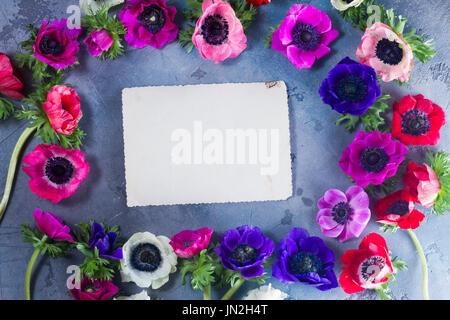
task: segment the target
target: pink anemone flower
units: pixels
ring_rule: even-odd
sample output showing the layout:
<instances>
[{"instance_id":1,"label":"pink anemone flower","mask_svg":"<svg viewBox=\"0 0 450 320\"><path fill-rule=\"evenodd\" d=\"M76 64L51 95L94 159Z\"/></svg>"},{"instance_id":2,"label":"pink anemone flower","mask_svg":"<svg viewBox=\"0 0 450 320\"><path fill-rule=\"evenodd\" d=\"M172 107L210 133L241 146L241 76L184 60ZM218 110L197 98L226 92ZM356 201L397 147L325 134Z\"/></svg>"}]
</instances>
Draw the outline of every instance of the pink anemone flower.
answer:
<instances>
[{"instance_id":1,"label":"pink anemone flower","mask_svg":"<svg viewBox=\"0 0 450 320\"><path fill-rule=\"evenodd\" d=\"M175 253L180 257L185 258L189 258L195 256L208 247L211 237L213 233L213 230L208 228L202 228L194 231L192 230L184 230L177 234L171 238L170 244L173 248Z\"/></svg>"}]
</instances>

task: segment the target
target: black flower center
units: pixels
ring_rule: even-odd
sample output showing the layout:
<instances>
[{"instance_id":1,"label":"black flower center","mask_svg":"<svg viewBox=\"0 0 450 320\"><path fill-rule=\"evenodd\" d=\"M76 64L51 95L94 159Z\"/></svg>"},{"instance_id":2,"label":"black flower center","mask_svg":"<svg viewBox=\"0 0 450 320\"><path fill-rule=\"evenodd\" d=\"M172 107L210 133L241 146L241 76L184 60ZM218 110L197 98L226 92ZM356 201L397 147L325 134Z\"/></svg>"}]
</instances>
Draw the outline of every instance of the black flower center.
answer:
<instances>
[{"instance_id":1,"label":"black flower center","mask_svg":"<svg viewBox=\"0 0 450 320\"><path fill-rule=\"evenodd\" d=\"M320 34L315 27L309 24L301 23L297 23L292 32L293 41L294 45L301 49L306 51L315 49L319 45L321 38Z\"/></svg>"},{"instance_id":2,"label":"black flower center","mask_svg":"<svg viewBox=\"0 0 450 320\"><path fill-rule=\"evenodd\" d=\"M160 251L155 245L148 243L141 243L132 250L131 257L131 265L136 269L140 271L151 272L155 271L160 265L162 260Z\"/></svg>"},{"instance_id":3,"label":"black flower center","mask_svg":"<svg viewBox=\"0 0 450 320\"><path fill-rule=\"evenodd\" d=\"M362 282L369 282L374 283L378 275L383 269L385 266L386 262L384 258L380 256L372 256L364 261L360 266L359 269L359 276L361 281L362 279Z\"/></svg>"},{"instance_id":4,"label":"black flower center","mask_svg":"<svg viewBox=\"0 0 450 320\"><path fill-rule=\"evenodd\" d=\"M348 220L350 216L353 211L349 204L345 202L341 202L337 204L332 208L332 210L333 220L340 224L345 225Z\"/></svg>"},{"instance_id":5,"label":"black flower center","mask_svg":"<svg viewBox=\"0 0 450 320\"><path fill-rule=\"evenodd\" d=\"M342 0L346 3L349 4L353 2L355 0Z\"/></svg>"},{"instance_id":6,"label":"black flower center","mask_svg":"<svg viewBox=\"0 0 450 320\"><path fill-rule=\"evenodd\" d=\"M415 136L425 135L430 129L431 125L430 121L425 112L417 109L412 109L414 110L410 110L403 115L401 122L402 131L407 134Z\"/></svg>"},{"instance_id":7,"label":"black flower center","mask_svg":"<svg viewBox=\"0 0 450 320\"><path fill-rule=\"evenodd\" d=\"M155 33L161 30L165 24L166 18L163 10L155 4L153 4L149 6L144 8L143 12L139 13L138 20L142 21L146 29L152 33Z\"/></svg>"},{"instance_id":8,"label":"black flower center","mask_svg":"<svg viewBox=\"0 0 450 320\"><path fill-rule=\"evenodd\" d=\"M49 35L44 35L40 41L39 43L39 47L40 51L44 54L49 54L55 56L59 56L62 52L62 44L56 40L54 39Z\"/></svg>"},{"instance_id":9,"label":"black flower center","mask_svg":"<svg viewBox=\"0 0 450 320\"><path fill-rule=\"evenodd\" d=\"M409 206L407 201L405 200L399 200L395 201L390 204L389 205L386 211L386 215L397 215L402 216L409 213Z\"/></svg>"},{"instance_id":10,"label":"black flower center","mask_svg":"<svg viewBox=\"0 0 450 320\"><path fill-rule=\"evenodd\" d=\"M60 157L56 157L48 160L45 167L45 174L50 181L56 184L64 184L70 181L72 177L74 172L74 168L72 164L68 159Z\"/></svg>"},{"instance_id":11,"label":"black flower center","mask_svg":"<svg viewBox=\"0 0 450 320\"><path fill-rule=\"evenodd\" d=\"M323 264L317 255L309 252L298 252L298 253L290 257L288 263L289 270L292 274L299 275L304 275L311 272L315 273L320 274L323 268Z\"/></svg>"},{"instance_id":12,"label":"black flower center","mask_svg":"<svg viewBox=\"0 0 450 320\"><path fill-rule=\"evenodd\" d=\"M232 258L233 263L239 266L244 266L249 265L254 263L258 257L258 251L254 248L251 246L244 244L239 244L233 251L231 255L231 260Z\"/></svg>"},{"instance_id":13,"label":"black flower center","mask_svg":"<svg viewBox=\"0 0 450 320\"><path fill-rule=\"evenodd\" d=\"M375 148L367 148L363 153L361 159L361 163L364 169L368 171L369 172L379 172L386 166L388 159L388 157L386 153L383 149L374 147Z\"/></svg>"},{"instance_id":14,"label":"black flower center","mask_svg":"<svg viewBox=\"0 0 450 320\"><path fill-rule=\"evenodd\" d=\"M399 43L384 38L377 42L376 49L376 55L383 63L391 65L396 65L402 61L403 55L403 51L400 47Z\"/></svg>"},{"instance_id":15,"label":"black flower center","mask_svg":"<svg viewBox=\"0 0 450 320\"><path fill-rule=\"evenodd\" d=\"M353 75L349 75L342 78L339 82L336 91L336 93L340 99L350 102L360 102L367 96L368 88L363 79L357 76Z\"/></svg>"},{"instance_id":16,"label":"black flower center","mask_svg":"<svg viewBox=\"0 0 450 320\"><path fill-rule=\"evenodd\" d=\"M201 33L203 37L208 44L215 45L220 45L225 42L228 38L229 32L229 27L228 23L222 16L217 14L213 14L205 18L203 25L201 27Z\"/></svg>"},{"instance_id":17,"label":"black flower center","mask_svg":"<svg viewBox=\"0 0 450 320\"><path fill-rule=\"evenodd\" d=\"M93 285L86 285L88 286L84 287L83 291L90 293L92 293L98 291L100 288Z\"/></svg>"}]
</instances>

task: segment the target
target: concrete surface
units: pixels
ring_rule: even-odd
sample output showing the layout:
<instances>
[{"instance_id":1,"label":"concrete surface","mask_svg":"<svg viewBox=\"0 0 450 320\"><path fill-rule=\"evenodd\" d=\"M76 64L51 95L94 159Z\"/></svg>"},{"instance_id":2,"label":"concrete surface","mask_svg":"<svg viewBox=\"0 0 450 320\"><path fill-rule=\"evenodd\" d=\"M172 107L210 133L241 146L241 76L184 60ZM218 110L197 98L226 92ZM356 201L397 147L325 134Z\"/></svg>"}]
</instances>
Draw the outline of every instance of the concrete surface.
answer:
<instances>
[{"instance_id":1,"label":"concrete surface","mask_svg":"<svg viewBox=\"0 0 450 320\"><path fill-rule=\"evenodd\" d=\"M248 31L248 48L237 58L216 65L201 58L195 49L189 56L175 42L159 50L149 47L139 50L126 46L126 55L115 61L102 62L90 56L84 46L79 55L80 66L69 73L66 81L73 84L81 99L84 116L80 124L87 134L83 149L91 166L91 172L74 195L56 205L33 194L27 184L28 176L19 170L10 205L0 226L0 299L22 299L25 270L34 248L22 242L18 227L26 219L33 221L32 212L38 208L57 214L70 225L90 219L103 221L107 224L119 224L125 237L139 231L149 231L169 237L183 229L194 229L207 226L219 233L243 224L257 225L275 241L279 241L292 227L304 227L313 235L322 236L316 221L317 201L328 188L346 189L350 184L337 164L341 153L354 136L333 124L338 115L320 100L318 89L329 70L346 55L355 59L362 32L354 29L340 18L328 0L299 2L313 5L327 12L341 35L331 44L332 52L309 70L298 70L278 52L264 48L264 38L269 28L278 24L294 1L274 0L272 4L260 7L256 20ZM286 201L204 205L189 205L127 208L125 198L121 100L121 89L134 86L266 81L283 79L288 86L293 160L293 197ZM432 61L424 65L416 60L409 88L400 88L394 83L383 85L383 91L398 101L403 95L421 93L443 107L448 113L450 80L450 39L446 30L450 22L450 4L447 0L413 1L380 1L410 19L406 27L416 27L419 31L434 38L438 53ZM0 51L12 55L18 48L18 42L28 38L27 25L31 23L39 27L42 20L67 17L66 8L78 1L44 0L2 0L0 4ZM426 210L427 216L417 233L424 248L430 269L429 276L431 297L435 299L450 299L450 245L448 233L450 226L450 216L434 217ZM68 257L57 259L39 258L32 277L32 296L37 299L71 299L66 294L66 266L82 263L82 256L75 253ZM409 264L409 270L398 275L393 291L395 299L421 299L421 268L415 249L406 232L385 235L393 255L401 256ZM370 291L348 296L339 288L325 292L299 284L285 285L272 278L273 286L286 292L294 299L376 299L377 295ZM0 123L0 182L3 187L11 152L26 123L10 119ZM181 285L177 273L159 291L149 291L150 296L168 299L202 299L202 293ZM354 239L343 244L334 239L322 237L339 258L345 250L356 248L361 239ZM448 125L441 130L442 137L439 148L449 150L450 132ZM117 282L125 295L140 292L140 288L131 283L121 284L118 277ZM241 298L248 289L256 287L256 283L246 283L234 297ZM373 217L363 235L377 231L379 226ZM419 160L424 148L412 147L411 158ZM26 148L27 154L41 141L33 139ZM169 1L181 11L183 7L182 1ZM342 265L338 262L334 270L339 276ZM176 22L182 23L183 17L178 13ZM212 297L219 297L220 292L215 292Z\"/></svg>"}]
</instances>

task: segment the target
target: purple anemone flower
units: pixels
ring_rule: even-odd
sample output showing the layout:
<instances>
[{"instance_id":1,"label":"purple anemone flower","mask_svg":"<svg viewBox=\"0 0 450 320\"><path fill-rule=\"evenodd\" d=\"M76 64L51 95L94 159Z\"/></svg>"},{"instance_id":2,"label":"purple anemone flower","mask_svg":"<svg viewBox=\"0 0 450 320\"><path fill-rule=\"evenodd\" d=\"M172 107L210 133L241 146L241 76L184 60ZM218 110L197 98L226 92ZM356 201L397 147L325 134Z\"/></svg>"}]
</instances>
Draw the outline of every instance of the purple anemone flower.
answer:
<instances>
[{"instance_id":1,"label":"purple anemone flower","mask_svg":"<svg viewBox=\"0 0 450 320\"><path fill-rule=\"evenodd\" d=\"M51 25L49 21L43 21L40 29L37 35L35 43L33 45L34 54L36 58L48 64L54 68L60 69L64 69L75 63L77 59L75 55L79 50L79 43L75 40L81 32L82 28L68 28L66 18L59 21L55 19Z\"/></svg>"},{"instance_id":2,"label":"purple anemone flower","mask_svg":"<svg viewBox=\"0 0 450 320\"><path fill-rule=\"evenodd\" d=\"M408 150L402 143L394 141L390 133L381 133L377 131L371 132L367 132L359 131L356 135L354 141L350 143L344 151L339 163L343 172L351 176L357 185L364 188L369 184L378 185L383 183L385 179L395 175L401 162L403 161Z\"/></svg>"},{"instance_id":3,"label":"purple anemone flower","mask_svg":"<svg viewBox=\"0 0 450 320\"><path fill-rule=\"evenodd\" d=\"M331 22L327 14L311 5L306 6L299 4L294 4L289 10L285 18L282 22L279 28L274 31L272 38L272 49L279 51L284 55L298 68L309 68L314 64L315 60L321 58L329 53L330 49L327 45L333 41L339 34L337 30L332 28Z\"/></svg>"},{"instance_id":4,"label":"purple anemone flower","mask_svg":"<svg viewBox=\"0 0 450 320\"><path fill-rule=\"evenodd\" d=\"M371 212L369 208L369 198L366 192L360 186L352 186L344 193L338 189L333 189L326 191L323 197L318 202L319 211L317 217L317 222L320 226L323 233L329 237L338 237L341 242L349 239L353 237L359 237L367 225L371 216Z\"/></svg>"},{"instance_id":5,"label":"purple anemone flower","mask_svg":"<svg viewBox=\"0 0 450 320\"><path fill-rule=\"evenodd\" d=\"M221 235L220 240L220 246L215 251L220 258L222 263L225 268L238 272L246 279L262 276L264 271L262 264L270 257L274 249L273 241L266 237L258 227L252 227L247 225L243 225L235 229L228 230Z\"/></svg>"},{"instance_id":6,"label":"purple anemone flower","mask_svg":"<svg viewBox=\"0 0 450 320\"><path fill-rule=\"evenodd\" d=\"M175 6L166 6L165 0L128 0L119 14L120 19L126 28L128 32L123 36L129 45L136 48L140 48L149 45L158 49L165 44L174 41L178 34L178 28L174 21L176 12Z\"/></svg>"},{"instance_id":7,"label":"purple anemone flower","mask_svg":"<svg viewBox=\"0 0 450 320\"><path fill-rule=\"evenodd\" d=\"M301 228L293 228L286 237L281 240L277 246L276 251L276 256L278 260L272 265L272 275L276 278L285 283L292 283L299 282L307 285L314 286L321 291L325 291L334 288L338 286L336 276L333 270L335 262L335 257L333 252L329 249L321 238L317 237L309 237L307 231Z\"/></svg>"},{"instance_id":8,"label":"purple anemone flower","mask_svg":"<svg viewBox=\"0 0 450 320\"><path fill-rule=\"evenodd\" d=\"M319 93L324 103L329 104L333 110L343 114L348 114L356 116L364 114L369 107L373 105L376 99L381 95L381 91L378 85L376 73L372 67L361 64L347 57L339 62L329 73L327 78L322 83Z\"/></svg>"},{"instance_id":9,"label":"purple anemone flower","mask_svg":"<svg viewBox=\"0 0 450 320\"><path fill-rule=\"evenodd\" d=\"M119 260L123 259L122 247L115 249L114 251L118 234L114 232L105 233L104 228L98 223L94 222L92 225L92 234L89 243L90 249L97 248L99 252L99 256L103 258L110 259Z\"/></svg>"},{"instance_id":10,"label":"purple anemone flower","mask_svg":"<svg viewBox=\"0 0 450 320\"><path fill-rule=\"evenodd\" d=\"M105 28L100 30L96 30L92 31L84 41L88 48L88 50L92 56L100 56L103 52L107 52L111 47L114 41L112 36Z\"/></svg>"}]
</instances>

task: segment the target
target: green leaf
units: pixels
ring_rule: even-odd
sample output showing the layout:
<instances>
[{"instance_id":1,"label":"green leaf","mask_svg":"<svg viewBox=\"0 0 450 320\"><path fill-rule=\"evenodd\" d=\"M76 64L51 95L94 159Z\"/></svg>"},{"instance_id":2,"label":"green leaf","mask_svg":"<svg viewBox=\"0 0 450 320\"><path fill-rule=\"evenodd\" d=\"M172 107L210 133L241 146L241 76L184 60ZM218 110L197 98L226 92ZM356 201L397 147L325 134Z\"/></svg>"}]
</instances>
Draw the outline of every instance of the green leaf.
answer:
<instances>
[{"instance_id":1,"label":"green leaf","mask_svg":"<svg viewBox=\"0 0 450 320\"><path fill-rule=\"evenodd\" d=\"M380 228L380 230L384 232L385 233L392 233L396 232L399 228L397 224L394 225L384 224L384 222Z\"/></svg>"},{"instance_id":2,"label":"green leaf","mask_svg":"<svg viewBox=\"0 0 450 320\"><path fill-rule=\"evenodd\" d=\"M265 43L264 47L266 48L270 48L272 43L272 39L274 31L280 28L281 24L280 24L275 27L270 27L270 31L267 34L265 38Z\"/></svg>"},{"instance_id":3,"label":"green leaf","mask_svg":"<svg viewBox=\"0 0 450 320\"><path fill-rule=\"evenodd\" d=\"M208 286L215 282L215 277L214 275L216 267L215 263L206 248L197 255L190 259L183 259L181 263L180 275L182 284L185 285L186 283L186 274L191 273L190 281L192 289L197 290L204 290Z\"/></svg>"},{"instance_id":4,"label":"green leaf","mask_svg":"<svg viewBox=\"0 0 450 320\"><path fill-rule=\"evenodd\" d=\"M432 208L432 213L436 215L442 215L450 211L450 156L448 152L443 150L435 152L428 152L426 158L425 162L431 167L436 174L438 178L440 185L440 190L435 201L435 203Z\"/></svg>"},{"instance_id":5,"label":"green leaf","mask_svg":"<svg viewBox=\"0 0 450 320\"><path fill-rule=\"evenodd\" d=\"M9 116L13 114L14 112L14 105L8 100L6 98L0 97L0 119L5 120L9 118Z\"/></svg>"}]
</instances>

